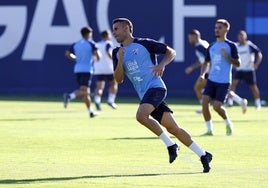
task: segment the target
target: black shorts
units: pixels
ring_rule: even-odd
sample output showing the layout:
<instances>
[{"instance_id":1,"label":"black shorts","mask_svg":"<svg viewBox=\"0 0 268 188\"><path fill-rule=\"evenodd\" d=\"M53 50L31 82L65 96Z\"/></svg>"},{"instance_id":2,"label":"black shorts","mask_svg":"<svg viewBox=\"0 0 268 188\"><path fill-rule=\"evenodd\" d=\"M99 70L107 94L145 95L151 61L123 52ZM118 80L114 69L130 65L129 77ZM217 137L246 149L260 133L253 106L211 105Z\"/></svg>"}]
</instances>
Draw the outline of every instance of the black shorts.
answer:
<instances>
[{"instance_id":1,"label":"black shorts","mask_svg":"<svg viewBox=\"0 0 268 188\"><path fill-rule=\"evenodd\" d=\"M106 81L104 80L113 81L114 79L114 75L112 74L99 74L94 76L96 76L96 81Z\"/></svg>"},{"instance_id":2,"label":"black shorts","mask_svg":"<svg viewBox=\"0 0 268 188\"><path fill-rule=\"evenodd\" d=\"M147 103L152 104L155 108L155 109L151 114L151 116L155 119L160 123L164 112L168 112L173 113L173 111L169 108L167 103L164 100L166 96L167 92L165 89L161 88L150 88L145 94L142 100L141 100L140 104Z\"/></svg>"},{"instance_id":3,"label":"black shorts","mask_svg":"<svg viewBox=\"0 0 268 188\"><path fill-rule=\"evenodd\" d=\"M90 87L91 83L92 75L91 73L76 73L76 77L78 85L81 86L85 86Z\"/></svg>"},{"instance_id":4,"label":"black shorts","mask_svg":"<svg viewBox=\"0 0 268 188\"><path fill-rule=\"evenodd\" d=\"M257 83L256 79L256 75L255 71L237 71L235 74L234 79L242 81L244 81L249 85L253 85Z\"/></svg>"},{"instance_id":5,"label":"black shorts","mask_svg":"<svg viewBox=\"0 0 268 188\"><path fill-rule=\"evenodd\" d=\"M210 80L207 80L206 86L205 86L203 94L204 95L210 96L213 99L221 102L224 103L226 99L230 88L230 84L228 83L217 83Z\"/></svg>"}]
</instances>

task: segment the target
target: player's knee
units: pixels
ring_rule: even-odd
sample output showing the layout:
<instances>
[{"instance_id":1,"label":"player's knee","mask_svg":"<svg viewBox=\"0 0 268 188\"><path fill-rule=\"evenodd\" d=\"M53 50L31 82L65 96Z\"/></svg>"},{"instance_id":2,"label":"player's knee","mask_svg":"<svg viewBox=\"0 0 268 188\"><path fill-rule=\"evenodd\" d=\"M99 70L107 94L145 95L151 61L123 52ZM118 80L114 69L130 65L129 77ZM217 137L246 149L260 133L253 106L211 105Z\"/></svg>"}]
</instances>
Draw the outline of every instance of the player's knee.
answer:
<instances>
[{"instance_id":1,"label":"player's knee","mask_svg":"<svg viewBox=\"0 0 268 188\"><path fill-rule=\"evenodd\" d=\"M197 85L194 86L194 91L197 92L201 92L201 90L199 86Z\"/></svg>"},{"instance_id":2,"label":"player's knee","mask_svg":"<svg viewBox=\"0 0 268 188\"><path fill-rule=\"evenodd\" d=\"M96 94L102 96L103 92L103 90L102 89L98 89L96 92Z\"/></svg>"},{"instance_id":3,"label":"player's knee","mask_svg":"<svg viewBox=\"0 0 268 188\"><path fill-rule=\"evenodd\" d=\"M216 112L219 112L221 109L221 105L217 103L214 103L213 108Z\"/></svg>"},{"instance_id":4,"label":"player's knee","mask_svg":"<svg viewBox=\"0 0 268 188\"><path fill-rule=\"evenodd\" d=\"M136 120L140 123L142 124L143 122L144 124L145 118L141 113L137 112L136 115Z\"/></svg>"},{"instance_id":5,"label":"player's knee","mask_svg":"<svg viewBox=\"0 0 268 188\"><path fill-rule=\"evenodd\" d=\"M145 123L146 125L149 120L149 115L147 115L143 113L137 112L136 115L136 120L140 123L144 125Z\"/></svg>"}]
</instances>

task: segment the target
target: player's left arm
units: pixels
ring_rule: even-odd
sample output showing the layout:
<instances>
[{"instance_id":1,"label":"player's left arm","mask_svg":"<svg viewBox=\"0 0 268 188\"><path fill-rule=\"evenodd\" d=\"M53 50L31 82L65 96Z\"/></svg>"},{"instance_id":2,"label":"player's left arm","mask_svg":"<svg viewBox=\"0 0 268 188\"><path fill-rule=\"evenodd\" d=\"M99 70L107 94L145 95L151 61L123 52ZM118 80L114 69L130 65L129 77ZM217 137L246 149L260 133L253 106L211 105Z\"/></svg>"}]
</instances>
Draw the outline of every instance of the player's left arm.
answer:
<instances>
[{"instance_id":1,"label":"player's left arm","mask_svg":"<svg viewBox=\"0 0 268 188\"><path fill-rule=\"evenodd\" d=\"M93 54L94 53L95 60L98 61L99 61L102 55L99 49L95 49L97 50L94 50Z\"/></svg>"},{"instance_id":2,"label":"player's left arm","mask_svg":"<svg viewBox=\"0 0 268 188\"><path fill-rule=\"evenodd\" d=\"M248 44L250 49L250 53L254 53L254 63L253 61L254 65L254 70L257 70L262 61L263 57L262 53L258 46L253 43L250 41L248 41Z\"/></svg>"},{"instance_id":3,"label":"player's left arm","mask_svg":"<svg viewBox=\"0 0 268 188\"><path fill-rule=\"evenodd\" d=\"M238 48L234 45L229 47L231 47L231 56L229 56L225 47L221 48L221 52L223 56L224 56L227 61L235 67L239 67L241 63L241 61L238 55L237 49Z\"/></svg>"},{"instance_id":4,"label":"player's left arm","mask_svg":"<svg viewBox=\"0 0 268 188\"><path fill-rule=\"evenodd\" d=\"M169 64L175 57L176 55L176 51L170 47L168 45L166 48L166 51L161 61L158 65L152 67L153 71L153 72L156 76L160 76L160 77L162 76L165 69L165 66Z\"/></svg>"},{"instance_id":5,"label":"player's left arm","mask_svg":"<svg viewBox=\"0 0 268 188\"><path fill-rule=\"evenodd\" d=\"M259 51L256 55L254 65L254 69L257 70L262 61L263 56L261 52Z\"/></svg>"},{"instance_id":6,"label":"player's left arm","mask_svg":"<svg viewBox=\"0 0 268 188\"><path fill-rule=\"evenodd\" d=\"M107 57L109 57L112 61L112 54L113 48L111 44L109 43L107 43L106 48L106 53Z\"/></svg>"}]
</instances>

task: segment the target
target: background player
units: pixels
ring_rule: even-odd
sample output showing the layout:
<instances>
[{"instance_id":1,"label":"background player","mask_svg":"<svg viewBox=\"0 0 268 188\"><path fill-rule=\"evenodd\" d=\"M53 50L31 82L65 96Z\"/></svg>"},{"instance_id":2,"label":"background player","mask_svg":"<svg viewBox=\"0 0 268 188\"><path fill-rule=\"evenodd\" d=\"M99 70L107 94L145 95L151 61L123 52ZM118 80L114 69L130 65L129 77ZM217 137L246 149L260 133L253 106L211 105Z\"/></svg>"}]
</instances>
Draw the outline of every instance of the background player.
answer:
<instances>
[{"instance_id":1,"label":"background player","mask_svg":"<svg viewBox=\"0 0 268 188\"><path fill-rule=\"evenodd\" d=\"M94 100L97 110L101 110L101 98L103 94L103 91L105 87L105 83L106 79L109 83L109 86L107 104L113 108L114 109L118 108L117 107L115 100L118 89L118 85L113 76L114 71L112 57L113 44L111 40L111 35L109 30L106 30L101 32L101 36L102 40L98 42L97 41L97 46L100 51L102 54L102 56L99 61L95 62L94 65L94 74L96 77L96 87L95 91Z\"/></svg>"},{"instance_id":2,"label":"background player","mask_svg":"<svg viewBox=\"0 0 268 188\"><path fill-rule=\"evenodd\" d=\"M194 29L188 33L188 39L189 43L195 47L195 53L197 57L197 61L193 64L189 66L185 69L185 73L188 74L189 74L194 70L202 66L205 60L206 51L209 45L209 43L201 38L201 35L199 31L195 29ZM196 109L196 113L202 113L202 91L206 83L206 79L202 79L199 77L198 77L195 83L194 88L195 93L198 100L201 106L201 108L197 110ZM209 69L207 69L207 74ZM201 70L200 73L202 70L202 68L199 70Z\"/></svg>"},{"instance_id":3,"label":"background player","mask_svg":"<svg viewBox=\"0 0 268 188\"><path fill-rule=\"evenodd\" d=\"M245 102L247 103L248 102L243 99L241 101L241 97L235 94L235 91L237 86L241 81L245 81L249 86L253 94L255 101L255 106L257 110L261 109L261 104L259 88L258 89L256 78L256 71L261 63L263 57L260 49L253 43L249 40L247 38L247 34L244 30L240 30L238 34L238 39L237 46L239 55L241 59L241 66L236 68L236 70L233 81L232 80L231 91L228 100L228 106L232 106L233 104L233 100L239 104L242 105L242 110Z\"/></svg>"},{"instance_id":4,"label":"background player","mask_svg":"<svg viewBox=\"0 0 268 188\"><path fill-rule=\"evenodd\" d=\"M82 39L81 39L70 46L70 48L66 51L65 56L69 59L75 61L74 72L76 76L77 81L79 85L79 89L76 90L71 93L66 93L63 95L64 101L64 107L66 108L68 104L68 102L76 98L77 98L81 97L86 105L87 108L89 112L90 117L94 117L96 115L93 110L91 106L90 91L91 80L93 71L93 61L94 59L99 60L101 56L100 52L97 48L94 41L92 39L92 33L93 31L91 27L85 27L81 29L81 31Z\"/></svg>"},{"instance_id":5,"label":"background player","mask_svg":"<svg viewBox=\"0 0 268 188\"><path fill-rule=\"evenodd\" d=\"M224 119L226 126L226 135L233 135L233 124L229 118L226 110L223 105L225 100L226 100L231 82L232 72L232 66L240 67L240 62L237 50L236 44L233 42L227 39L227 33L229 32L230 26L229 22L224 19L220 19L216 21L214 32L216 37L216 41L211 44L208 48L206 57L204 65L204 68L210 64L210 70L207 82L202 96L203 102L203 114L207 129L207 132L203 136L213 136L213 128L210 110L210 102L214 99L213 107L216 112ZM206 73L204 69L200 77L204 79Z\"/></svg>"}]
</instances>

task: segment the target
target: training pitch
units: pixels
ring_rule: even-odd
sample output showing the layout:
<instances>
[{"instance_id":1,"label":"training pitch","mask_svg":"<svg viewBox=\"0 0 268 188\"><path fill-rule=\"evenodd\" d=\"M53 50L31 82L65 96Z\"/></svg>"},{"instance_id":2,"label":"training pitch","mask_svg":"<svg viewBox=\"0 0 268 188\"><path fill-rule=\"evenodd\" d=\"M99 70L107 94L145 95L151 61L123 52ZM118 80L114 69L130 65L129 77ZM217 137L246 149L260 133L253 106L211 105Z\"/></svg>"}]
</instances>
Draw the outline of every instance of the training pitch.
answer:
<instances>
[{"instance_id":1,"label":"training pitch","mask_svg":"<svg viewBox=\"0 0 268 188\"><path fill-rule=\"evenodd\" d=\"M240 187L247 188L258 187L268 188L268 107L264 106L260 111L256 111L251 100L247 113L243 115L239 106L227 108L229 115L235 126L235 133L231 136L225 136L225 124L216 113L212 111L215 133L214 137L201 137L200 135L206 131L203 116L196 114L195 110L199 108L195 99L190 100L174 99L167 101L174 112L174 116L181 126L185 128L202 147L212 153L214 157L211 163L211 171L207 174L202 173L203 168L197 156L172 136L173 140L181 145L179 155L175 162L169 165L167 149L164 144L154 135L135 120L135 116L138 103L136 99L117 98L118 110L113 110L103 102L101 114L94 118L90 118L83 103L79 100L70 103L67 109L63 108L62 98L61 96L52 98L40 97L0 97L0 187L51 187L78 188L82 187L107 188L126 188L191 187L210 188L221 187Z\"/></svg>"}]
</instances>

